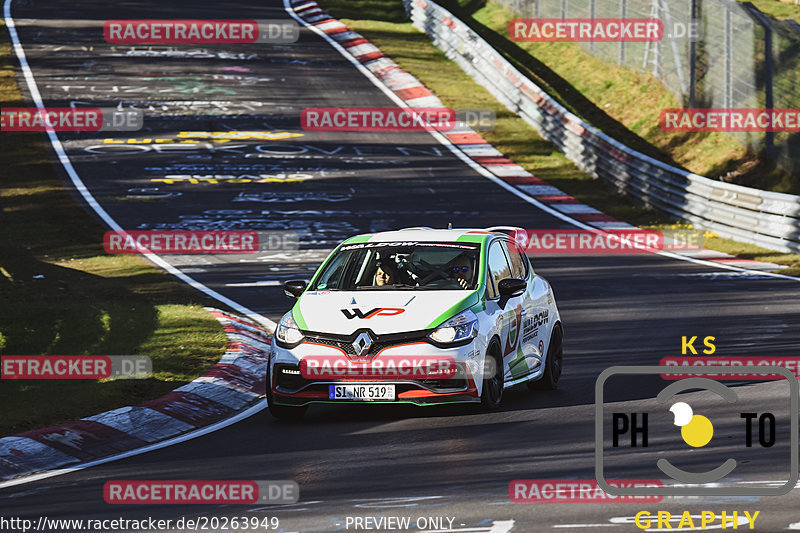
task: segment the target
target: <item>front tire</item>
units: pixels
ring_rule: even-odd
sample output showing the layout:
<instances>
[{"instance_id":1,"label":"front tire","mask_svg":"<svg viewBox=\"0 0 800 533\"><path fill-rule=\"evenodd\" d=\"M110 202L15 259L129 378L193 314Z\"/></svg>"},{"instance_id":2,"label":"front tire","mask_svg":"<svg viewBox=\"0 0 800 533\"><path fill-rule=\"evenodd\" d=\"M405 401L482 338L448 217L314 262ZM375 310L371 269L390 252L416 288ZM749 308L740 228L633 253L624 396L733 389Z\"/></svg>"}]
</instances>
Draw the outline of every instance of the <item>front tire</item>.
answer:
<instances>
[{"instance_id":1,"label":"front tire","mask_svg":"<svg viewBox=\"0 0 800 533\"><path fill-rule=\"evenodd\" d=\"M295 406L275 405L271 391L272 382L270 374L268 370L266 379L267 389L266 394L266 398L268 405L268 409L274 418L282 420L300 420L304 415L307 410L308 406Z\"/></svg>"},{"instance_id":2,"label":"front tire","mask_svg":"<svg viewBox=\"0 0 800 533\"><path fill-rule=\"evenodd\" d=\"M304 415L307 409L307 406L298 407L294 406L276 405L270 402L268 404L268 408L272 416L281 420L300 420Z\"/></svg>"},{"instance_id":3,"label":"front tire","mask_svg":"<svg viewBox=\"0 0 800 533\"><path fill-rule=\"evenodd\" d=\"M502 359L499 354L500 350L498 344L492 344L487 352L486 357L487 360L491 358L495 361L495 366L493 376L484 377L481 396L481 405L483 409L491 411L499 409L501 403L504 385L504 373Z\"/></svg>"},{"instance_id":4,"label":"front tire","mask_svg":"<svg viewBox=\"0 0 800 533\"><path fill-rule=\"evenodd\" d=\"M563 370L563 332L561 326L557 325L554 330L547 353L544 372L541 379L534 382L528 382L529 388L533 390L556 390Z\"/></svg>"}]
</instances>

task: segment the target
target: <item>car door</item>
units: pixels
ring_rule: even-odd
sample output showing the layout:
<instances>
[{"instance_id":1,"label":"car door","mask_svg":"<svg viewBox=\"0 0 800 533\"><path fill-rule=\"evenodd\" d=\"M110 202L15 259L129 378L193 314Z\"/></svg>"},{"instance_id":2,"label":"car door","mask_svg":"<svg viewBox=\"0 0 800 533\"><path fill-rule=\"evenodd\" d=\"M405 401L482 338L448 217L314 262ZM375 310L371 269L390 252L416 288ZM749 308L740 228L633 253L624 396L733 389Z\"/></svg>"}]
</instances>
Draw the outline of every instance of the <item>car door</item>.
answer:
<instances>
[{"instance_id":1,"label":"car door","mask_svg":"<svg viewBox=\"0 0 800 533\"><path fill-rule=\"evenodd\" d=\"M501 301L498 289L498 283L504 279L513 277L510 263L508 259L507 246L502 239L496 239L489 246L487 257L487 310L495 319L500 340L506 381L512 380L526 373L525 358L521 345L522 317L524 294L509 299L501 309L500 305ZM525 371L520 374L524 367Z\"/></svg>"},{"instance_id":2,"label":"car door","mask_svg":"<svg viewBox=\"0 0 800 533\"><path fill-rule=\"evenodd\" d=\"M516 380L524 377L537 368L541 361L535 340L532 342L530 327L526 328L526 324L530 325L530 317L535 314L534 304L530 294L531 280L529 265L525 259L509 241L502 239L501 246L509 262L511 277L528 281L528 289L519 297L514 299L514 315L508 318L513 321L511 325L511 332L516 334L516 346L508 347L514 352L508 354L509 362L509 379Z\"/></svg>"},{"instance_id":3,"label":"car door","mask_svg":"<svg viewBox=\"0 0 800 533\"><path fill-rule=\"evenodd\" d=\"M535 371L541 363L549 341L550 323L551 319L549 309L550 305L548 300L549 288L546 282L536 275L528 258L512 244L505 249L509 257L513 277L528 280L528 289L523 299L523 311L521 341L526 366L530 371Z\"/></svg>"}]
</instances>

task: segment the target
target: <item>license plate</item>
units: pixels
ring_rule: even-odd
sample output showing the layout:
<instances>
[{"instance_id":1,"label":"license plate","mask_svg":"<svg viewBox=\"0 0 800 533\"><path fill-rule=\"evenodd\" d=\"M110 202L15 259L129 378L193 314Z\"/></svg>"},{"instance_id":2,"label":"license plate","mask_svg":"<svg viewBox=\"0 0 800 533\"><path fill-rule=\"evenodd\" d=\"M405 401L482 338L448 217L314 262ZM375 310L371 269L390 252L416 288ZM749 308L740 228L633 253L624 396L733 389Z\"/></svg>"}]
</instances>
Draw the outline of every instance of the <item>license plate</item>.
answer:
<instances>
[{"instance_id":1,"label":"license plate","mask_svg":"<svg viewBox=\"0 0 800 533\"><path fill-rule=\"evenodd\" d=\"M329 385L329 399L336 400L350 400L361 401L384 400L395 400L395 385Z\"/></svg>"}]
</instances>

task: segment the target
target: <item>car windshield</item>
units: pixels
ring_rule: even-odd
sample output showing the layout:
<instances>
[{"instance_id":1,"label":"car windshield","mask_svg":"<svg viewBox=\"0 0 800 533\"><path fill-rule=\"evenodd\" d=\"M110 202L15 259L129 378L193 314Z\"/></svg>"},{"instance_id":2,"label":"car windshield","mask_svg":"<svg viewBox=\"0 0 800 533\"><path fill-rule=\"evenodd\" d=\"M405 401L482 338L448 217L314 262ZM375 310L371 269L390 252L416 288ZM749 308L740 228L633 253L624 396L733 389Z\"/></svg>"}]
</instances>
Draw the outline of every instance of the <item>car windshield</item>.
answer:
<instances>
[{"instance_id":1,"label":"car windshield","mask_svg":"<svg viewBox=\"0 0 800 533\"><path fill-rule=\"evenodd\" d=\"M386 243L361 243L342 246L327 264L314 283L313 290L475 290L477 282L477 269L480 245L475 243L401 242Z\"/></svg>"}]
</instances>

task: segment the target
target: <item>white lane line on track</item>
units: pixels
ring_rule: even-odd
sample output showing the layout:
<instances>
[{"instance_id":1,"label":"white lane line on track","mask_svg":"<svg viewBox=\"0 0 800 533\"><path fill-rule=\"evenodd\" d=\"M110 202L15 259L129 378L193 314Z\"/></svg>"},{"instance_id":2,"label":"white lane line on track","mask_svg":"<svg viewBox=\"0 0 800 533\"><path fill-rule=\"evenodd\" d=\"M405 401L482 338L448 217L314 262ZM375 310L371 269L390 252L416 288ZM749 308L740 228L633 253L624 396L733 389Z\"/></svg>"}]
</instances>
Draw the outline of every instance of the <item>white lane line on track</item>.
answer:
<instances>
[{"instance_id":1,"label":"white lane line on track","mask_svg":"<svg viewBox=\"0 0 800 533\"><path fill-rule=\"evenodd\" d=\"M515 524L515 520L493 520L491 526L481 527L470 527L450 529L424 530L427 533L507 533L511 531Z\"/></svg>"},{"instance_id":2,"label":"white lane line on track","mask_svg":"<svg viewBox=\"0 0 800 533\"><path fill-rule=\"evenodd\" d=\"M220 302L232 308L273 331L277 324L264 316L228 298L190 277L155 254L141 254L145 257L182 281ZM59 161L68 175L74 186L94 212L114 231L124 231L119 225L99 204L84 184L72 165L55 131L46 124L48 137L52 146L58 157ZM45 107L16 30L15 22L11 15L11 0L4 0L4 19L26 82L32 98L37 108L44 111Z\"/></svg>"},{"instance_id":3,"label":"white lane line on track","mask_svg":"<svg viewBox=\"0 0 800 533\"><path fill-rule=\"evenodd\" d=\"M279 280L266 280L264 281L249 282L231 283L226 283L225 286L230 287L256 287L277 286L281 286L284 284Z\"/></svg>"},{"instance_id":4,"label":"white lane line on track","mask_svg":"<svg viewBox=\"0 0 800 533\"><path fill-rule=\"evenodd\" d=\"M252 407L230 418L211 425L171 439L109 457L63 469L48 471L15 480L0 482L0 489L69 473L181 443L226 427L257 413L266 408L266 400L262 400ZM277 324L258 313L220 294L190 277L171 265L155 254L143 254L148 259L189 285L273 331ZM87 203L103 220L113 230L122 231L121 227L99 204L83 183L71 163L55 131L48 126L47 134L60 162L76 188ZM45 109L39 90L28 63L16 30L15 22L11 15L11 0L5 0L3 9L5 23L12 41L13 47L32 98L38 109Z\"/></svg>"},{"instance_id":5,"label":"white lane line on track","mask_svg":"<svg viewBox=\"0 0 800 533\"><path fill-rule=\"evenodd\" d=\"M459 159L480 174L528 203L553 216L578 228L610 235L607 232L579 221L541 202L502 180L474 161L448 139L440 133L431 128L425 128L440 144L446 147ZM400 108L413 108L396 94L374 74L365 67L343 47L324 32L297 15L291 5L289 0L283 0L285 10L295 20L324 39ZM711 266L718 269L757 274L763 276L800 282L800 278L769 272L757 271L731 265L723 264L685 256L662 250L655 251L645 250L661 256L706 266Z\"/></svg>"},{"instance_id":6,"label":"white lane line on track","mask_svg":"<svg viewBox=\"0 0 800 533\"><path fill-rule=\"evenodd\" d=\"M258 403L230 418L180 436L108 457L71 467L43 472L22 478L0 482L0 489L28 483L52 477L71 473L91 467L127 458L181 443L207 434L224 428L251 416L265 409L267 405L266 400L262 399Z\"/></svg>"},{"instance_id":7,"label":"white lane line on track","mask_svg":"<svg viewBox=\"0 0 800 533\"><path fill-rule=\"evenodd\" d=\"M615 527L621 524L601 523L596 524L559 524L551 526L554 528L566 528L570 529L577 528L583 528L606 527Z\"/></svg>"}]
</instances>

